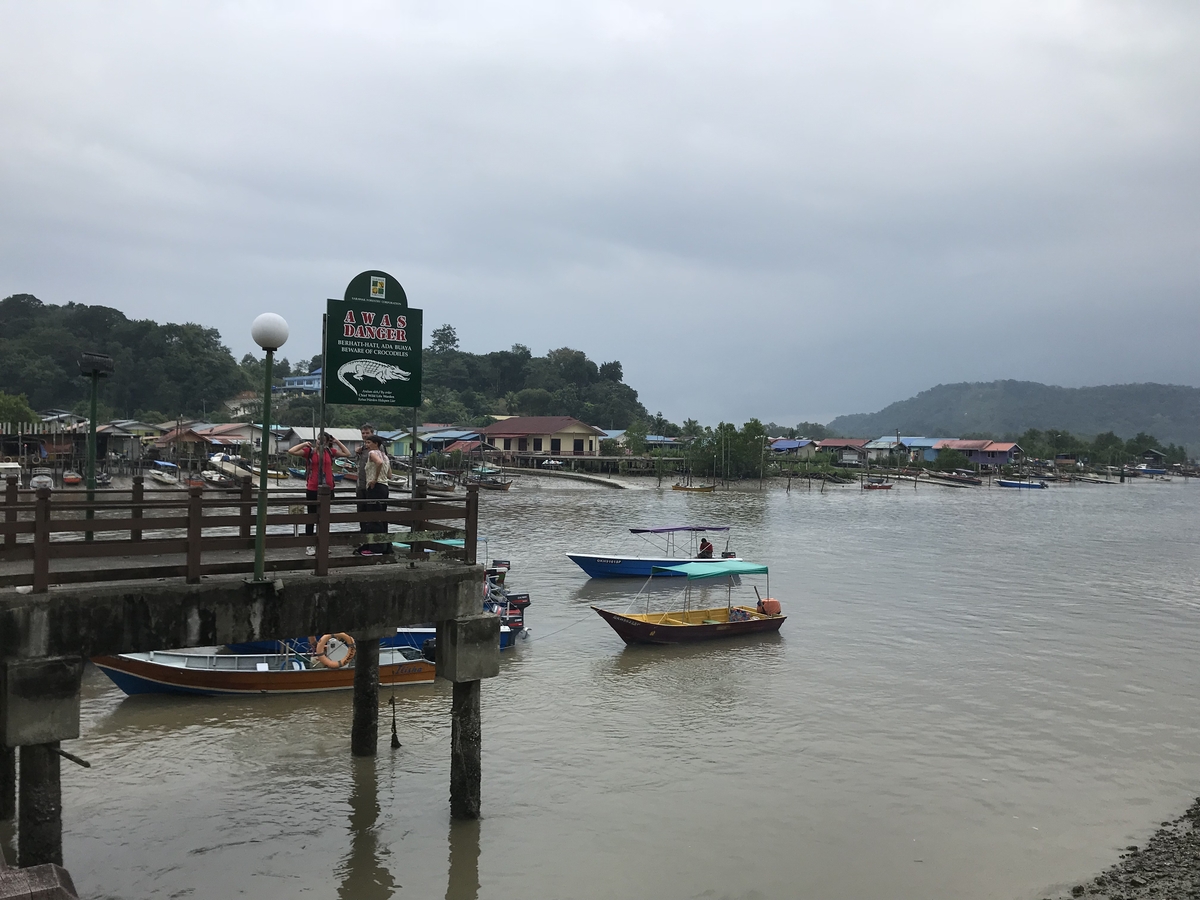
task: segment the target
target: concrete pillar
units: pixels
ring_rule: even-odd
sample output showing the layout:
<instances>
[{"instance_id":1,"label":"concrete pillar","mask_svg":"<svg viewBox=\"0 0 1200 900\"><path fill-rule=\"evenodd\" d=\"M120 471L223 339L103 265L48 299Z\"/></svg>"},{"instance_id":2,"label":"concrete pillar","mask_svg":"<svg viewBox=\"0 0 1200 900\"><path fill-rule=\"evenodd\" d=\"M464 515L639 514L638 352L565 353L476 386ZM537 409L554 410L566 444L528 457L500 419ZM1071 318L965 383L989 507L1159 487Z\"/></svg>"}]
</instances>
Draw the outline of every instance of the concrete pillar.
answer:
<instances>
[{"instance_id":1,"label":"concrete pillar","mask_svg":"<svg viewBox=\"0 0 1200 900\"><path fill-rule=\"evenodd\" d=\"M481 682L477 680L453 683L452 708L450 799L451 817L458 819L476 819L480 816L481 796Z\"/></svg>"},{"instance_id":2,"label":"concrete pillar","mask_svg":"<svg viewBox=\"0 0 1200 900\"><path fill-rule=\"evenodd\" d=\"M59 747L59 742L22 746L19 757L20 786L19 799L18 846L18 863L21 868L46 864L63 865L62 842L62 809Z\"/></svg>"},{"instance_id":3,"label":"concrete pillar","mask_svg":"<svg viewBox=\"0 0 1200 900\"><path fill-rule=\"evenodd\" d=\"M16 749L7 747L0 740L0 820L10 820L16 815Z\"/></svg>"},{"instance_id":4,"label":"concrete pillar","mask_svg":"<svg viewBox=\"0 0 1200 900\"><path fill-rule=\"evenodd\" d=\"M351 751L354 756L376 756L378 737L379 674L380 639L375 638L356 641L357 653L355 663L353 695L353 717L351 737Z\"/></svg>"}]
</instances>

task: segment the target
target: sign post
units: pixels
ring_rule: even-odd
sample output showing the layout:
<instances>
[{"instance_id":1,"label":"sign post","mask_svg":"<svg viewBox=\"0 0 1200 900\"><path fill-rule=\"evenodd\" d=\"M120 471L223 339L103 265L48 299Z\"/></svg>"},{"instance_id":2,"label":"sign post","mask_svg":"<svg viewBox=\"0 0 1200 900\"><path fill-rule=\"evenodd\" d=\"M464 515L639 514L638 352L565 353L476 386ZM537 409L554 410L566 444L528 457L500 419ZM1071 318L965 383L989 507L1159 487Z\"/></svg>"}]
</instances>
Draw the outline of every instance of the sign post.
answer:
<instances>
[{"instance_id":1,"label":"sign post","mask_svg":"<svg viewBox=\"0 0 1200 900\"><path fill-rule=\"evenodd\" d=\"M413 459L410 486L415 485L416 417L422 398L422 365L423 311L409 306L404 289L396 279L382 271L373 270L359 273L349 284L342 300L328 299L324 328L322 380L322 410L326 403L378 406L412 407L414 420Z\"/></svg>"}]
</instances>

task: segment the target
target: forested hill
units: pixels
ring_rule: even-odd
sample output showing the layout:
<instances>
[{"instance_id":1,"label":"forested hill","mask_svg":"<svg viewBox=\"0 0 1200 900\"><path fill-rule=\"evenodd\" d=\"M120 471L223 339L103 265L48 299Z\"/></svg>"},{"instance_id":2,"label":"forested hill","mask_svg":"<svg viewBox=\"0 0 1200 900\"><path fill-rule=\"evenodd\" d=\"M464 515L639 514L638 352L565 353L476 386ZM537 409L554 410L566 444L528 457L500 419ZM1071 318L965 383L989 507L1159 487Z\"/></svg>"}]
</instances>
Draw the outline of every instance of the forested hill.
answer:
<instances>
[{"instance_id":1,"label":"forested hill","mask_svg":"<svg viewBox=\"0 0 1200 900\"><path fill-rule=\"evenodd\" d=\"M1163 441L1200 449L1200 388L1149 383L1069 388L1012 380L939 385L912 398L892 404L875 413L842 416L829 423L829 429L840 435L872 438L894 433L954 437L979 433L999 437L1019 435L1029 429L1062 429L1079 435L1095 435L1110 431L1127 440L1142 431Z\"/></svg>"},{"instance_id":2,"label":"forested hill","mask_svg":"<svg viewBox=\"0 0 1200 900\"><path fill-rule=\"evenodd\" d=\"M72 303L62 306L47 304L30 294L17 294L0 300L0 394L25 395L34 410L61 408L84 412L89 383L79 376L77 361L83 350L112 355L116 369L100 390L100 418L125 417L159 422L183 416L225 421L230 413L223 403L247 390L261 392L264 374L261 354L234 359L217 330L194 324L160 324L150 320L132 320L116 309ZM445 325L434 330L424 354L424 403L419 414L425 422L488 424L492 414L571 415L602 428L624 428L648 417L635 389L624 383L621 362L595 363L582 351L564 347L537 357L524 345L482 354L460 350L454 327ZM320 399L315 395L277 395L273 418L284 425L307 425L315 420ZM374 408L369 415L380 426L395 427L412 422L410 410ZM275 360L275 384L290 374L306 373L321 363L320 355L294 365L285 358ZM326 411L330 425L358 425L364 416L363 408L330 406Z\"/></svg>"},{"instance_id":3,"label":"forested hill","mask_svg":"<svg viewBox=\"0 0 1200 900\"><path fill-rule=\"evenodd\" d=\"M200 415L206 403L208 411L245 388L245 376L216 330L193 324L161 324L148 320L132 320L113 308L70 303L64 306L48 305L29 294L17 294L0 301L0 392L25 395L33 409L75 408L88 397L88 382L79 376L78 359L83 350L109 354L115 361L115 374L105 381L101 395L105 410L116 415L134 417L152 411L163 416Z\"/></svg>"}]
</instances>

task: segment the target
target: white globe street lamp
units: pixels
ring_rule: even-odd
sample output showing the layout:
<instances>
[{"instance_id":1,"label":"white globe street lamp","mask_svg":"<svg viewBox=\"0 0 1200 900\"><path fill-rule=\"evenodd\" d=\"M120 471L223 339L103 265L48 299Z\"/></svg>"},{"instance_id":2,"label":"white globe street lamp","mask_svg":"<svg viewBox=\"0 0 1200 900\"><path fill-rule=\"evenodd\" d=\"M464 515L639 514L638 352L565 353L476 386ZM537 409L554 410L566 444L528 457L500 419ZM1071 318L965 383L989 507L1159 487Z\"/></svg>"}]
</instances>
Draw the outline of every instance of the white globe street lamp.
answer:
<instances>
[{"instance_id":1,"label":"white globe street lamp","mask_svg":"<svg viewBox=\"0 0 1200 900\"><path fill-rule=\"evenodd\" d=\"M256 531L254 582L264 582L267 499L267 477L271 436L270 429L270 413L272 386L273 355L288 339L289 329L286 321L279 315L272 313L263 313L255 319L251 327L251 338L266 351L259 490Z\"/></svg>"}]
</instances>

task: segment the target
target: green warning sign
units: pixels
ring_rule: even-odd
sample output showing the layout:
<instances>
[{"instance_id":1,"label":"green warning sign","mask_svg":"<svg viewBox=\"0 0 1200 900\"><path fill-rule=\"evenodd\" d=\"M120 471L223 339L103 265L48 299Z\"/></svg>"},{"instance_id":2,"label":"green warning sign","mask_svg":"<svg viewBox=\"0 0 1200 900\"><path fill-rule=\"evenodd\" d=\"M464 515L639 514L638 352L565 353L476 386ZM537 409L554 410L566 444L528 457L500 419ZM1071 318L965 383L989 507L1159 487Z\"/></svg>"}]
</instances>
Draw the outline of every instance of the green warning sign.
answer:
<instances>
[{"instance_id":1,"label":"green warning sign","mask_svg":"<svg viewBox=\"0 0 1200 900\"><path fill-rule=\"evenodd\" d=\"M422 311L408 306L405 293L400 283L383 271L368 271L358 275L350 282L343 300L328 299L324 355L323 383L326 403L414 407L421 404L422 348Z\"/></svg>"}]
</instances>

